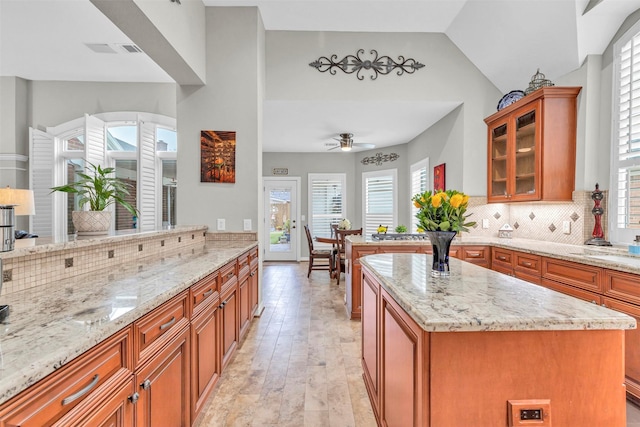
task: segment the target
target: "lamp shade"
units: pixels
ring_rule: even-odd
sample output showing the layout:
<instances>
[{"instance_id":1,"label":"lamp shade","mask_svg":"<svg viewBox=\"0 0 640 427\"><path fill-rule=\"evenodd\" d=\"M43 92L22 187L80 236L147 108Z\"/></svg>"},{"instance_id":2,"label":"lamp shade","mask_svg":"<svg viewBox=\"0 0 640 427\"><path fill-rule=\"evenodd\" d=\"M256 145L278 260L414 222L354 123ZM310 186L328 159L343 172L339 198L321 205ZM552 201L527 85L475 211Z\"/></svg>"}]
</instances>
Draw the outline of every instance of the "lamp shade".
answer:
<instances>
[{"instance_id":1,"label":"lamp shade","mask_svg":"<svg viewBox=\"0 0 640 427\"><path fill-rule=\"evenodd\" d=\"M5 188L0 188L0 205L14 205L15 215L35 215L35 211L34 194L32 190L18 189L13 189L8 186Z\"/></svg>"}]
</instances>

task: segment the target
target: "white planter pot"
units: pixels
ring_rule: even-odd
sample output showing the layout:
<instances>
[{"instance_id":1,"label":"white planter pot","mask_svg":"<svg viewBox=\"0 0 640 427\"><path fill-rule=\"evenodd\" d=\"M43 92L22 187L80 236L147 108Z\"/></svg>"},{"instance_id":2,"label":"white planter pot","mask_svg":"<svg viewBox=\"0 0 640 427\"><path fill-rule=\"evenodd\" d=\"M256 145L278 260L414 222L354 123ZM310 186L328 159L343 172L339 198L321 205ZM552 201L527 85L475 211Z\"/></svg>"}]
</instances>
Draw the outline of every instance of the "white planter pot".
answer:
<instances>
[{"instance_id":1,"label":"white planter pot","mask_svg":"<svg viewBox=\"0 0 640 427\"><path fill-rule=\"evenodd\" d=\"M72 221L78 235L103 235L108 234L111 223L111 219L112 213L109 211L72 211Z\"/></svg>"}]
</instances>

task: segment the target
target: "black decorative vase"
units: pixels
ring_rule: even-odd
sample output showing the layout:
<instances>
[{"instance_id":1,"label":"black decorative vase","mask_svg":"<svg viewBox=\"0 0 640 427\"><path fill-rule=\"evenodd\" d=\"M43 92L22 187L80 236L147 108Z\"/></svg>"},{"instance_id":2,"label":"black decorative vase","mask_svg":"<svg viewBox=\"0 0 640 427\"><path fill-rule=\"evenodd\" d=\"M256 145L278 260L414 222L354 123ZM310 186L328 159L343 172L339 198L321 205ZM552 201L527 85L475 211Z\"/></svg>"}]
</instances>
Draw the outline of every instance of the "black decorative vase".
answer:
<instances>
[{"instance_id":1,"label":"black decorative vase","mask_svg":"<svg viewBox=\"0 0 640 427\"><path fill-rule=\"evenodd\" d=\"M453 231L425 231L425 233L430 239L432 246L432 254L433 258L431 275L435 277L445 277L450 275L449 262L449 252L451 243L458 232Z\"/></svg>"}]
</instances>

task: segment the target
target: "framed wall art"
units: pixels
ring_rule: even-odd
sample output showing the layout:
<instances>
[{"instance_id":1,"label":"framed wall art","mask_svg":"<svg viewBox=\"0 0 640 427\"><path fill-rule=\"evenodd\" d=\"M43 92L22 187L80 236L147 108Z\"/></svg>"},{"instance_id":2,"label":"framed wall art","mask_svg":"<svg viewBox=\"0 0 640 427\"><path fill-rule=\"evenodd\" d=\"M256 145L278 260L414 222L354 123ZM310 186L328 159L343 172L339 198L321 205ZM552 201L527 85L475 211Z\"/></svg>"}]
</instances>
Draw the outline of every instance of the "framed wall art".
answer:
<instances>
[{"instance_id":1,"label":"framed wall art","mask_svg":"<svg viewBox=\"0 0 640 427\"><path fill-rule=\"evenodd\" d=\"M235 183L236 171L235 157L236 147L236 131L223 131L203 130L201 133L200 147L201 151L201 182L228 183Z\"/></svg>"},{"instance_id":2,"label":"framed wall art","mask_svg":"<svg viewBox=\"0 0 640 427\"><path fill-rule=\"evenodd\" d=\"M434 191L442 191L446 190L445 179L445 163L440 164L434 167L434 172L433 185Z\"/></svg>"}]
</instances>

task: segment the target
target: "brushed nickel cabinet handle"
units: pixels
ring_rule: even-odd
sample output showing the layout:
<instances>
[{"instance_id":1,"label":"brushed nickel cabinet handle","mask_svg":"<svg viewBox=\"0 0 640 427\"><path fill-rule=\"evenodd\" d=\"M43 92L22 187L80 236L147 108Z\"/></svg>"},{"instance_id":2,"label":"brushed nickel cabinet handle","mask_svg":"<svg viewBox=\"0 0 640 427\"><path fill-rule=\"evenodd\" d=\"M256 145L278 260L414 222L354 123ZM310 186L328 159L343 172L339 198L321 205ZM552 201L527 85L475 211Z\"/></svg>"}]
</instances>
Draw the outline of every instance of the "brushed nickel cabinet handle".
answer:
<instances>
[{"instance_id":1,"label":"brushed nickel cabinet handle","mask_svg":"<svg viewBox=\"0 0 640 427\"><path fill-rule=\"evenodd\" d=\"M213 295L213 289L209 289L209 290L203 293L203 297L205 297L205 298L211 295L212 293Z\"/></svg>"},{"instance_id":2,"label":"brushed nickel cabinet handle","mask_svg":"<svg viewBox=\"0 0 640 427\"><path fill-rule=\"evenodd\" d=\"M62 400L62 404L63 406L73 402L88 393L92 389L94 388L99 381L99 375L95 374L93 378L89 384L85 387L77 392L67 397Z\"/></svg>"},{"instance_id":3,"label":"brushed nickel cabinet handle","mask_svg":"<svg viewBox=\"0 0 640 427\"><path fill-rule=\"evenodd\" d=\"M169 327L175 323L176 319L173 315L171 319L167 323L163 324L159 327L161 331Z\"/></svg>"},{"instance_id":4,"label":"brushed nickel cabinet handle","mask_svg":"<svg viewBox=\"0 0 640 427\"><path fill-rule=\"evenodd\" d=\"M533 265L529 262L522 262L522 265L527 267L531 267Z\"/></svg>"},{"instance_id":5,"label":"brushed nickel cabinet handle","mask_svg":"<svg viewBox=\"0 0 640 427\"><path fill-rule=\"evenodd\" d=\"M506 260L506 257L504 256L498 256L499 261L500 260L504 260L502 261Z\"/></svg>"}]
</instances>

